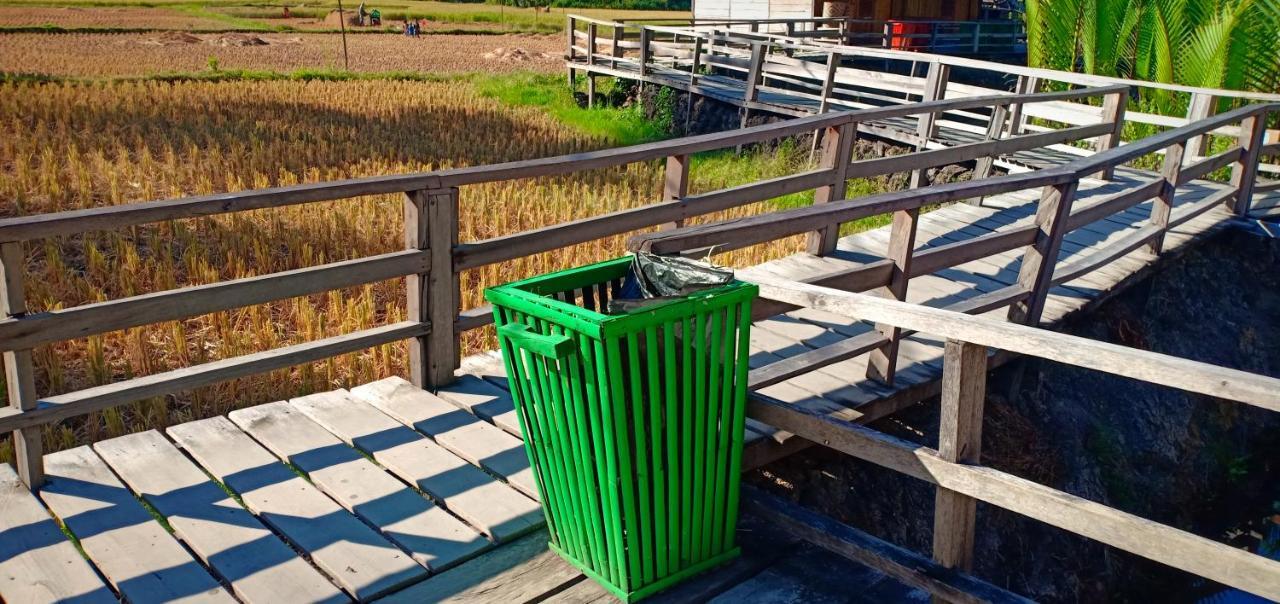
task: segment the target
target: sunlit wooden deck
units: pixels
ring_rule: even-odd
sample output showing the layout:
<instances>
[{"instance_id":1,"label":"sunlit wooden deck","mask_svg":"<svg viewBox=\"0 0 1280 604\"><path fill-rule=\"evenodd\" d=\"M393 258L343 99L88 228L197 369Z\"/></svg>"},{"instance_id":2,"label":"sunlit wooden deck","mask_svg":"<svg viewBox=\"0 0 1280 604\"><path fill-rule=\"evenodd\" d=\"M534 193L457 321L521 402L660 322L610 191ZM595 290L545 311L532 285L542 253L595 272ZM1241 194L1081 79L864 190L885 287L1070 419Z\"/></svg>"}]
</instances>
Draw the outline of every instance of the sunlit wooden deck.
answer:
<instances>
[{"instance_id":1,"label":"sunlit wooden deck","mask_svg":"<svg viewBox=\"0 0 1280 604\"><path fill-rule=\"evenodd\" d=\"M399 378L234 411L229 415L122 437L46 456L47 483L32 495L6 465L0 468L6 512L0 530L0 592L11 602L44 600L111 601L117 593L131 601L195 600L256 602L374 600L422 602L453 598L498 602L550 600L584 602L610 599L604 591L546 550L544 524L501 359L495 353L465 358L457 381L432 395ZM761 389L761 393L797 406L860 422L871 421L938 392L942 370L942 344L930 336L914 335L902 342L898 379L892 388L866 378L866 353ZM875 327L821 311L801 309L758 320L752 331L751 366L757 367L869 333ZM1033 193L987 197L980 206L957 204L922 215L919 252L1028 224L1035 210ZM1021 254L1013 250L913 279L907 301L944 308L1010 286L1017 278ZM744 593L757 594L814 578L805 564L763 551L753 551L750 520L741 535L749 550L743 560L684 589L731 600ZM1156 257L1141 248L1125 254L1098 271L1065 282L1050 293L1044 319L1050 327L1101 301L1147 271ZM742 271L740 276L807 277L881 262L888 228L842 237L835 255L800 254ZM1140 205L1068 234L1058 261L1060 270L1110 249L1142 227L1150 209ZM1165 252L1176 252L1222 227L1231 214L1215 207L1168 230ZM789 434L752 420L747 433L747 468L790 451ZM1082 180L1078 201L1087 205L1148 175L1122 170L1113 181ZM846 570L901 597L924 597L874 571L845 562ZM1222 186L1207 182L1180 190L1177 207L1192 208ZM81 550L57 526L60 520Z\"/></svg>"}]
</instances>

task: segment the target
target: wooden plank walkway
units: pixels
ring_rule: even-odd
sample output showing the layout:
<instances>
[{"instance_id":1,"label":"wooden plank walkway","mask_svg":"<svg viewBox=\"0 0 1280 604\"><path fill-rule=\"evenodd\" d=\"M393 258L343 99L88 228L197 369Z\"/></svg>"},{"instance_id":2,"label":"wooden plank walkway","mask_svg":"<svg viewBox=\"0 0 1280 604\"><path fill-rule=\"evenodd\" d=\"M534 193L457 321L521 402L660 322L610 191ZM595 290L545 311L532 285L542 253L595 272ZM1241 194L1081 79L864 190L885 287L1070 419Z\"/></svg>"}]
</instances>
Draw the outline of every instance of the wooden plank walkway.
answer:
<instances>
[{"instance_id":1,"label":"wooden plank walkway","mask_svg":"<svg viewBox=\"0 0 1280 604\"><path fill-rule=\"evenodd\" d=\"M22 582L0 585L5 601L54 601L75 592L90 601L115 597L105 584L132 601L204 600L253 602L369 600L384 597L391 601L609 601L604 591L546 550L536 484L523 450L501 357L491 352L464 359L458 381L432 395L398 378L236 411L229 415L128 436L46 456L50 482L37 493L49 512L21 489L12 471L0 475L0 490L20 512L4 518L0 554L0 576L23 577ZM936 393L941 376L942 342L915 334L903 340L897 382L891 387L866 379L866 354L761 389L774 399L860 422L872 421ZM871 332L874 326L809 308L757 320L752 332L750 365L756 367ZM922 214L919 221L919 251L1021 227L1033 220L1036 190L986 198L981 206L957 204ZM751 555L709 576L706 597L733 602L745 594L774 597L800 593L822 600L829 597L806 566ZM932 306L947 306L1015 283L1022 254L1014 250L909 280L907 301ZM1141 248L1088 275L1064 283L1050 293L1044 321L1050 328L1108 298L1150 269L1156 257ZM887 244L887 228L841 238L833 256L799 254L739 271L745 280L756 274L795 279L880 261ZM1060 268L1102 250L1141 228L1151 215L1149 202L1075 230L1067 235L1057 262ZM1169 230L1165 253L1182 250L1222 227L1231 215L1215 207ZM748 468L790 451L791 435L753 421L746 430ZM1076 208L1152 177L1144 171L1121 169L1112 181L1085 179L1080 184ZM1173 220L1224 185L1205 182L1180 188ZM58 530L54 516L80 541L83 559ZM872 588L886 580L876 572L857 569ZM908 597L899 584L892 592ZM22 543L45 543L34 550Z\"/></svg>"}]
</instances>

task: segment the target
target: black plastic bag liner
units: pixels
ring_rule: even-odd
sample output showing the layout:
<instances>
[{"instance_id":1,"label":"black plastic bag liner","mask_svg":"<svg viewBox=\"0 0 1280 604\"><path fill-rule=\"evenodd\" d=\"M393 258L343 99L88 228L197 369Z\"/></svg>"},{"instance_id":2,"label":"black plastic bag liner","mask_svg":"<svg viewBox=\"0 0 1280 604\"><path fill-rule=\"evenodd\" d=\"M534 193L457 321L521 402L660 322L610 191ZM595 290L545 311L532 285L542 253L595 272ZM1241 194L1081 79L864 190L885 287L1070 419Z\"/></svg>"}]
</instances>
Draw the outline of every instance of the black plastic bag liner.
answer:
<instances>
[{"instance_id":1,"label":"black plastic bag liner","mask_svg":"<svg viewBox=\"0 0 1280 604\"><path fill-rule=\"evenodd\" d=\"M674 256L660 256L644 252L636 252L622 286L621 296L609 301L607 310L608 314L620 314L653 304L728 284L733 280L734 274L731 269L716 267L706 263Z\"/></svg>"}]
</instances>

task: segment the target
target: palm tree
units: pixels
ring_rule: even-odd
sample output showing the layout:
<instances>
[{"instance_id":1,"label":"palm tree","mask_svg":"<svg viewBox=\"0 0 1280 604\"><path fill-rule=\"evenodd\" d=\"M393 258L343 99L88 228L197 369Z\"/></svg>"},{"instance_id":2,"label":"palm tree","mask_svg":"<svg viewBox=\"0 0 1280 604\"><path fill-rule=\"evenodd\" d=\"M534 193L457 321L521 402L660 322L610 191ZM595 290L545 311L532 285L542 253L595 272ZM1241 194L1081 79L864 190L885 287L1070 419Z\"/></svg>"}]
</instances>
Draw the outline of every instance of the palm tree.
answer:
<instances>
[{"instance_id":1,"label":"palm tree","mask_svg":"<svg viewBox=\"0 0 1280 604\"><path fill-rule=\"evenodd\" d=\"M1027 0L1028 60L1030 65L1202 87L1276 91L1280 69L1280 0ZM1167 106L1172 102L1170 97L1156 95L1155 102Z\"/></svg>"}]
</instances>

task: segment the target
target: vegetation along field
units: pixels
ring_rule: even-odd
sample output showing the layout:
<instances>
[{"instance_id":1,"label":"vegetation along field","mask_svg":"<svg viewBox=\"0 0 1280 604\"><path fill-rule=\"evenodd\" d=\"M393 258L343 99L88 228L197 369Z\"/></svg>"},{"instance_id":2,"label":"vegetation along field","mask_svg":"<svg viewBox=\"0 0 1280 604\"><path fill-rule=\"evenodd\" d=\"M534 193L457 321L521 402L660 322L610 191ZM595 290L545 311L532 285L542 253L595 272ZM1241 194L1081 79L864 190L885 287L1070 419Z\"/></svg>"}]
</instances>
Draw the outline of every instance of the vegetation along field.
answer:
<instances>
[{"instance_id":1,"label":"vegetation along field","mask_svg":"<svg viewBox=\"0 0 1280 604\"><path fill-rule=\"evenodd\" d=\"M159 20L155 29L121 34L0 32L0 216L8 217L224 191L525 159L647 141L671 135L670 110L651 120L635 105L583 110L565 87L559 60L536 55L559 52L560 36L367 34L349 36L352 72L340 70L335 35L286 32L239 32L268 43L239 46L228 33L184 32L181 24ZM402 249L402 198L392 195L162 224L26 243L28 304L37 311L308 266ZM119 332L39 348L34 351L39 392L53 394L357 330L404 318L404 283L395 281ZM390 345L328 361L143 402L47 429L49 449L319 390L344 387L404 371L403 345ZM662 166L654 162L557 178L465 187L461 193L461 239L470 241L658 200ZM797 170L810 160L807 144L696 156L691 191L704 191ZM482 286L621 254L621 237L463 274L464 308L480 304ZM727 262L743 265L797 250L794 240L735 254ZM468 353L492 347L489 334L475 334L464 343ZM189 36L199 42L142 44L143 39L170 40ZM770 201L768 205L808 203L806 195ZM12 456L8 442L0 439L0 461Z\"/></svg>"}]
</instances>

